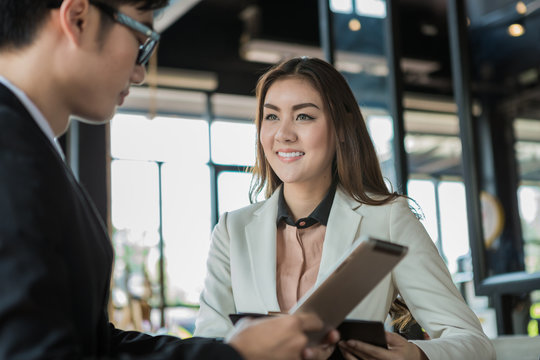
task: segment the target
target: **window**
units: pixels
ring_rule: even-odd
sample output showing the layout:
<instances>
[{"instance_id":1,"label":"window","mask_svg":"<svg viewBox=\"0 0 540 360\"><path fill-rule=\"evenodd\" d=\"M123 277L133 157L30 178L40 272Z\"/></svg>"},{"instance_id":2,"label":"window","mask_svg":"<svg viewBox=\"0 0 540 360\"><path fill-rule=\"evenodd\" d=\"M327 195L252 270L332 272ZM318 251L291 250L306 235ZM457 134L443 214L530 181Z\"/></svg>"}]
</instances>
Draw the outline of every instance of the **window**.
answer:
<instances>
[{"instance_id":1,"label":"window","mask_svg":"<svg viewBox=\"0 0 540 360\"><path fill-rule=\"evenodd\" d=\"M520 210L520 214L522 221L522 229L525 245L524 243L525 261L525 270L530 273L540 272L540 185L521 185L518 190L518 197Z\"/></svg>"},{"instance_id":2,"label":"window","mask_svg":"<svg viewBox=\"0 0 540 360\"><path fill-rule=\"evenodd\" d=\"M159 308L162 302L167 306L196 306L203 283L205 272L205 260L208 252L211 226L210 216L211 210L210 192L209 147L208 122L194 118L157 117L152 120L140 115L118 114L111 123L111 185L113 240L116 250L113 296L114 304L123 311L133 309L134 304L147 303L153 308ZM164 324L157 320L145 317L142 323L124 324L128 326L152 332ZM169 319L166 325L171 329L176 328L177 335L182 335L183 327ZM187 334L193 330L194 311L181 316L191 318ZM160 275L160 261L163 256L164 279ZM123 318L137 318L131 313Z\"/></svg>"},{"instance_id":3,"label":"window","mask_svg":"<svg viewBox=\"0 0 540 360\"><path fill-rule=\"evenodd\" d=\"M227 171L220 174L218 178L218 196L219 212L220 214L240 208L250 204L248 194L246 190L249 189L251 177L250 173L240 173Z\"/></svg>"},{"instance_id":4,"label":"window","mask_svg":"<svg viewBox=\"0 0 540 360\"><path fill-rule=\"evenodd\" d=\"M444 181L439 184L438 190L441 224L441 228L442 246L444 255L447 260L447 265L451 273L457 272L457 259L461 256L469 254L469 242L466 205L464 184L460 181Z\"/></svg>"},{"instance_id":5,"label":"window","mask_svg":"<svg viewBox=\"0 0 540 360\"><path fill-rule=\"evenodd\" d=\"M162 325L158 310L163 300L166 306L165 327L179 336L188 336L193 329L199 295L203 287L211 231L216 217L249 204L248 192L251 184L251 174L245 171L255 163L256 130L252 122L239 117L222 117L209 122L206 116L158 117L151 120L143 116L131 114L118 114L111 123L111 174L113 239L117 252L115 274L114 303L119 308L125 308L131 301L145 299L154 310L142 329L154 331ZM418 203L413 204L423 216L421 220L453 273L457 272L457 258L468 253L468 241L463 183L455 176L460 170L460 140L452 133L432 131L426 134L419 131L426 128L418 115L408 119L409 131L406 142L413 169L413 177L408 184L409 195ZM395 177L393 153L393 129L391 117L382 109L362 107L368 129L375 145L384 175L390 185ZM162 258L165 277L161 279L159 270ZM449 123L442 114L437 124ZM264 192L257 199L263 200Z\"/></svg>"},{"instance_id":6,"label":"window","mask_svg":"<svg viewBox=\"0 0 540 360\"><path fill-rule=\"evenodd\" d=\"M394 161L393 146L392 142L394 137L393 122L392 118L386 114L372 114L370 109L366 109L363 113L366 119L368 130L375 147L383 175L384 176L390 191L395 191L393 184L396 184L395 166Z\"/></svg>"},{"instance_id":7,"label":"window","mask_svg":"<svg viewBox=\"0 0 540 360\"><path fill-rule=\"evenodd\" d=\"M386 17L386 1L382 0L358 0L354 1L350 0L330 0L330 6L331 10L336 13L350 14L353 10L353 4L354 2L356 6L355 13L361 16L380 18Z\"/></svg>"},{"instance_id":8,"label":"window","mask_svg":"<svg viewBox=\"0 0 540 360\"><path fill-rule=\"evenodd\" d=\"M525 271L529 273L540 272L540 132L538 129L539 121L534 119L518 119L514 121L514 129L517 139L515 147L516 156L519 165L520 183L518 190L519 209L521 220L524 245L525 267Z\"/></svg>"},{"instance_id":9,"label":"window","mask_svg":"<svg viewBox=\"0 0 540 360\"><path fill-rule=\"evenodd\" d=\"M461 144L458 134L459 129L457 117L453 114L412 111L406 111L405 116L405 123L407 131L405 143L409 161L410 179L408 185L409 195L416 201L425 217L422 221L431 237L436 244L451 273L455 274L459 271L458 262L470 253L465 192L465 188L462 180L461 157Z\"/></svg>"},{"instance_id":10,"label":"window","mask_svg":"<svg viewBox=\"0 0 540 360\"><path fill-rule=\"evenodd\" d=\"M219 164L234 165L253 166L255 162L256 130L254 124L246 122L214 121L211 126L212 142L212 159L214 163Z\"/></svg>"},{"instance_id":11,"label":"window","mask_svg":"<svg viewBox=\"0 0 540 360\"><path fill-rule=\"evenodd\" d=\"M435 183L433 180L427 179L412 179L408 181L408 195L414 200L410 205L415 209L419 207L417 211L419 218L429 234L431 238L438 246L439 252L442 253L442 248L439 242L439 230L438 225L439 219L437 213L437 205Z\"/></svg>"}]
</instances>

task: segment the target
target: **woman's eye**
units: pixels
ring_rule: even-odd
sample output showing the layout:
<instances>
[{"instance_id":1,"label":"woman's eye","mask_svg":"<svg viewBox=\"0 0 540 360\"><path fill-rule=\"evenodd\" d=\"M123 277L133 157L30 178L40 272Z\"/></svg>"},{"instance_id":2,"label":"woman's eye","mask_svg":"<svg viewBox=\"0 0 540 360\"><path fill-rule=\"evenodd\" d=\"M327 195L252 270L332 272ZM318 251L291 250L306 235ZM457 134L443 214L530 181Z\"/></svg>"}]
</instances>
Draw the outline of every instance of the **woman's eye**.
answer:
<instances>
[{"instance_id":1,"label":"woman's eye","mask_svg":"<svg viewBox=\"0 0 540 360\"><path fill-rule=\"evenodd\" d=\"M297 120L312 120L315 118L306 114L300 114L297 116Z\"/></svg>"},{"instance_id":2,"label":"woman's eye","mask_svg":"<svg viewBox=\"0 0 540 360\"><path fill-rule=\"evenodd\" d=\"M274 114L269 114L265 116L264 119L267 120L276 120L278 119L276 115Z\"/></svg>"}]
</instances>

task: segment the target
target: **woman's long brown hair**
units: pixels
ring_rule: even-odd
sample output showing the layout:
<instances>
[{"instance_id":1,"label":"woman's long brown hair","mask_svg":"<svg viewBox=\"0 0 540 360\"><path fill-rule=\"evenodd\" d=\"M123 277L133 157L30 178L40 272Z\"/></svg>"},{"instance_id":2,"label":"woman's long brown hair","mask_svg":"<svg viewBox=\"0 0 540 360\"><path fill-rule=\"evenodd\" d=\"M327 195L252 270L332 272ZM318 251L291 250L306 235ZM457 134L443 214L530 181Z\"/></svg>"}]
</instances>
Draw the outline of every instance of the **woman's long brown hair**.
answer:
<instances>
[{"instance_id":1,"label":"woman's long brown hair","mask_svg":"<svg viewBox=\"0 0 540 360\"><path fill-rule=\"evenodd\" d=\"M265 195L268 199L282 182L272 168L266 159L260 139L261 124L263 117L263 107L268 90L275 81L287 77L297 77L308 80L321 96L325 104L334 134L336 146L336 154L333 164L333 177L346 193L361 203L373 205L383 205L400 195L393 193L388 190L384 180L374 146L369 135L365 122L355 98L345 79L333 66L322 60L315 58L302 57L288 60L274 66L259 79L256 90L257 104L257 110L255 122L258 135L256 163L252 170L253 177L249 194L251 202L255 202L258 194L266 187Z\"/></svg>"}]
</instances>

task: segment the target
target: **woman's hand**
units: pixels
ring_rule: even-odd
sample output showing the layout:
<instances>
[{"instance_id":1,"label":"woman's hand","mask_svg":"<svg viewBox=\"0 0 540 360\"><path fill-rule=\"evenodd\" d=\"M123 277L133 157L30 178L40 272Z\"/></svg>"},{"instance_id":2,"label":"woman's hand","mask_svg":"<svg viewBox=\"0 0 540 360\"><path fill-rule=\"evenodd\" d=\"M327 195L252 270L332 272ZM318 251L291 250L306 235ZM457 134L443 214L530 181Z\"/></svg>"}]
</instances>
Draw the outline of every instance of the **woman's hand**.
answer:
<instances>
[{"instance_id":1,"label":"woman's hand","mask_svg":"<svg viewBox=\"0 0 540 360\"><path fill-rule=\"evenodd\" d=\"M343 341L339 343L340 350L346 360L357 360L359 357L364 360L428 360L425 354L413 343L409 342L397 333L386 332L386 340L388 345L388 349L376 346L356 340Z\"/></svg>"},{"instance_id":2,"label":"woman's hand","mask_svg":"<svg viewBox=\"0 0 540 360\"><path fill-rule=\"evenodd\" d=\"M306 348L303 352L303 359L308 360L325 360L329 358L332 354L335 348L336 343L339 341L339 333L335 330L331 330L321 344L317 346Z\"/></svg>"}]
</instances>

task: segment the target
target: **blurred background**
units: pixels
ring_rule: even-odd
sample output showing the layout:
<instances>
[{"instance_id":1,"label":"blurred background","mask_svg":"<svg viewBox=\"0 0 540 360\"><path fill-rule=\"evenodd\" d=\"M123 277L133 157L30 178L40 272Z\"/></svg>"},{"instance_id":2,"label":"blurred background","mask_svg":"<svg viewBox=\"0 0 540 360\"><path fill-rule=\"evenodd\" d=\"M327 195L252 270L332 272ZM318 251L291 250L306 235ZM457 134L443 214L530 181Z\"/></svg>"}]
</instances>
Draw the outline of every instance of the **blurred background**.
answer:
<instances>
[{"instance_id":1,"label":"blurred background","mask_svg":"<svg viewBox=\"0 0 540 360\"><path fill-rule=\"evenodd\" d=\"M190 337L202 288L211 231L221 214L249 204L248 193L251 177L246 170L254 164L256 135L253 123L255 111L254 87L259 76L273 63L294 56L315 56L333 63L346 78L354 92L374 142L389 187L413 198L427 229L469 305L476 313L489 337L522 333L537 338L540 306L540 1L482 0L175 0L156 16L156 29L162 32L162 42L149 65L146 85L135 87L109 127L91 127L75 122L62 142L73 170L93 197L110 230L116 251L111 307L119 327Z\"/></svg>"}]
</instances>

